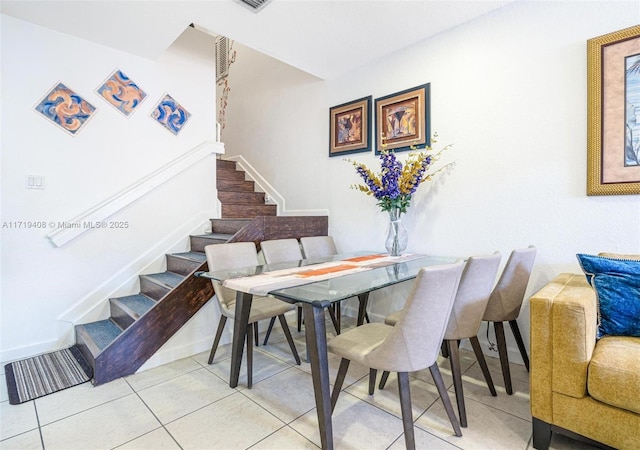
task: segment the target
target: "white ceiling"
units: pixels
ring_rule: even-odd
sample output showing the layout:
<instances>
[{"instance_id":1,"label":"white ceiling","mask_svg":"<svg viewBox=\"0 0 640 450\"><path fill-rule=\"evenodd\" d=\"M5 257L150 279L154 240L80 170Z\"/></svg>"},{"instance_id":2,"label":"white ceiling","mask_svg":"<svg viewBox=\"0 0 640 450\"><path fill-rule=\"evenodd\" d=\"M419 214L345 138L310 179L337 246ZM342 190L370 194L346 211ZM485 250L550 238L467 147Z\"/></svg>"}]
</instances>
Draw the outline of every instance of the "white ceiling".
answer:
<instances>
[{"instance_id":1,"label":"white ceiling","mask_svg":"<svg viewBox=\"0 0 640 450\"><path fill-rule=\"evenodd\" d=\"M2 0L1 12L13 17L148 58L155 58L163 51L193 22L199 29L226 36L238 42L323 79L334 78L364 64L371 62L424 39L488 13L514 0L273 0L257 13L234 0L177 0L171 1L91 0L60 1L56 0Z\"/></svg>"}]
</instances>

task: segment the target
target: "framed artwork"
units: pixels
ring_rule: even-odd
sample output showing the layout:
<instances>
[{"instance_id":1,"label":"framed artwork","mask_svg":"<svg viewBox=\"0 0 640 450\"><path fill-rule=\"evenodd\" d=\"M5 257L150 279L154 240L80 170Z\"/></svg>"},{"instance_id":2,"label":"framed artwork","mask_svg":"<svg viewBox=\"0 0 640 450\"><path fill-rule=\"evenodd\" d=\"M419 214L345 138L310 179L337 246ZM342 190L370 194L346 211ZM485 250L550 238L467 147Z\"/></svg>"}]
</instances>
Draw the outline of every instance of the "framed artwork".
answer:
<instances>
[{"instance_id":1,"label":"framed artwork","mask_svg":"<svg viewBox=\"0 0 640 450\"><path fill-rule=\"evenodd\" d=\"M376 155L384 148L388 150L403 151L410 150L411 145L421 149L430 145L430 83L422 85L383 97L375 99L376 117Z\"/></svg>"},{"instance_id":2,"label":"framed artwork","mask_svg":"<svg viewBox=\"0 0 640 450\"><path fill-rule=\"evenodd\" d=\"M587 168L587 195L611 195L640 194L640 26L635 26L591 39L587 41L588 103Z\"/></svg>"},{"instance_id":3,"label":"framed artwork","mask_svg":"<svg viewBox=\"0 0 640 450\"><path fill-rule=\"evenodd\" d=\"M151 112L150 117L173 134L178 135L189 119L191 115L188 111L168 94L165 94L159 101Z\"/></svg>"},{"instance_id":4,"label":"framed artwork","mask_svg":"<svg viewBox=\"0 0 640 450\"><path fill-rule=\"evenodd\" d=\"M147 95L138 85L119 69L115 69L103 83L96 89L96 93L126 117L129 117L143 101Z\"/></svg>"},{"instance_id":5,"label":"framed artwork","mask_svg":"<svg viewBox=\"0 0 640 450\"><path fill-rule=\"evenodd\" d=\"M370 139L370 128L371 106L372 97L368 96L363 98L339 105L330 108L330 137L329 156L331 157L360 152L366 152L371 150Z\"/></svg>"},{"instance_id":6,"label":"framed artwork","mask_svg":"<svg viewBox=\"0 0 640 450\"><path fill-rule=\"evenodd\" d=\"M59 81L45 95L33 109L67 133L73 136L77 134L96 113L97 109L74 91Z\"/></svg>"}]
</instances>

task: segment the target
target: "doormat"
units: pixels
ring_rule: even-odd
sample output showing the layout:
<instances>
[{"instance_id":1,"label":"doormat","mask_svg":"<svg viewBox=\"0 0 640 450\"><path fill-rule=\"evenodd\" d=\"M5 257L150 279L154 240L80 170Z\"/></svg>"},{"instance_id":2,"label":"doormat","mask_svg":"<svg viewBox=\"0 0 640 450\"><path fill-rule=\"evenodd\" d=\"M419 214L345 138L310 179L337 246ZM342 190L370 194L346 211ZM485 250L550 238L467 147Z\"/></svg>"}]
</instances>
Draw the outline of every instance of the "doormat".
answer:
<instances>
[{"instance_id":1,"label":"doormat","mask_svg":"<svg viewBox=\"0 0 640 450\"><path fill-rule=\"evenodd\" d=\"M92 370L77 346L6 364L4 368L10 404L15 405L28 401L89 381L93 375Z\"/></svg>"}]
</instances>

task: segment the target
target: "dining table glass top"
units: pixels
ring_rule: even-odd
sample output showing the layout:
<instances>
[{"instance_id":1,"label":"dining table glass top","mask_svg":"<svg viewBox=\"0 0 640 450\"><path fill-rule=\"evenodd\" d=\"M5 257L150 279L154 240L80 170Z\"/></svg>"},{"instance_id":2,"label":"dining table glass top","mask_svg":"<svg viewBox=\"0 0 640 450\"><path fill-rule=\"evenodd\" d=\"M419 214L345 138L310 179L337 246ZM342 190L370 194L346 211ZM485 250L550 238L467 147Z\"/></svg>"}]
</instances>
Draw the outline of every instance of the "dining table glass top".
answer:
<instances>
[{"instance_id":1,"label":"dining table glass top","mask_svg":"<svg viewBox=\"0 0 640 450\"><path fill-rule=\"evenodd\" d=\"M230 288L262 295L270 295L291 303L309 303L320 302L318 306L339 301L401 282L415 278L422 267L451 264L456 262L457 258L426 255L411 254L393 257L374 252L354 252L335 255L327 258L303 260L267 265L255 266L237 269L201 273L198 275L217 281ZM250 286L253 279L257 282L266 278L277 281L263 287L264 292L251 292ZM293 285L288 286L286 279L293 279Z\"/></svg>"}]
</instances>

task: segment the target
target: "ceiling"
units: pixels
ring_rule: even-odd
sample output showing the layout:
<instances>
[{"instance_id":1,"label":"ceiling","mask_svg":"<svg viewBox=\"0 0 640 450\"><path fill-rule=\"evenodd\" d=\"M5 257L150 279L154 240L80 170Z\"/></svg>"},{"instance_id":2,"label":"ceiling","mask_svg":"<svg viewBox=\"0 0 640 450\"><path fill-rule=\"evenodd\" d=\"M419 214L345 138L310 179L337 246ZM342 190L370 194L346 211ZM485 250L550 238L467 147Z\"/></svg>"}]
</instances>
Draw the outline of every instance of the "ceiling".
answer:
<instances>
[{"instance_id":1,"label":"ceiling","mask_svg":"<svg viewBox=\"0 0 640 450\"><path fill-rule=\"evenodd\" d=\"M512 2L506 0L273 0L256 13L236 0L153 0L143 1L121 0L73 0L69 1L47 0L2 0L0 9L3 14L148 58L155 59L192 23L199 29L222 35L323 79L331 79L434 35L474 19Z\"/></svg>"}]
</instances>

